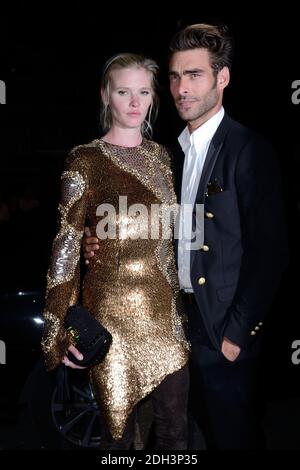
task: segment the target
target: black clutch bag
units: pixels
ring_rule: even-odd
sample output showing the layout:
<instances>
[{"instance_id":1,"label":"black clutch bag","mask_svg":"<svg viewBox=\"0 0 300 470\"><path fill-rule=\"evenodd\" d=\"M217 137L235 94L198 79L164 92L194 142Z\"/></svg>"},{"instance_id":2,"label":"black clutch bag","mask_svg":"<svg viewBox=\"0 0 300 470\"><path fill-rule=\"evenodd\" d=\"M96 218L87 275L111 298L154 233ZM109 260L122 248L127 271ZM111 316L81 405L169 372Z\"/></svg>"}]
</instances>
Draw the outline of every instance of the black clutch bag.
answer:
<instances>
[{"instance_id":1,"label":"black clutch bag","mask_svg":"<svg viewBox=\"0 0 300 470\"><path fill-rule=\"evenodd\" d=\"M71 337L74 345L83 355L83 360L79 360L69 351L67 355L70 360L75 364L81 366L89 366L97 364L102 361L108 351L112 341L112 337L108 330L102 326L88 310L81 306L73 306L68 309L64 322L64 326Z\"/></svg>"}]
</instances>

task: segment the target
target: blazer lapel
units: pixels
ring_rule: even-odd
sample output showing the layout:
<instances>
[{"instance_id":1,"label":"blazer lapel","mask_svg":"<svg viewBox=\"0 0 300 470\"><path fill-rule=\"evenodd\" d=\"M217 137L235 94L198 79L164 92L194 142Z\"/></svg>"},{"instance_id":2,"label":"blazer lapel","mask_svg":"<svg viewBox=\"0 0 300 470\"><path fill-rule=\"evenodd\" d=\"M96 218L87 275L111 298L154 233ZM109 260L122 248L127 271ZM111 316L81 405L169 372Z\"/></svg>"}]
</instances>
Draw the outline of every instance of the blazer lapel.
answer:
<instances>
[{"instance_id":1,"label":"blazer lapel","mask_svg":"<svg viewBox=\"0 0 300 470\"><path fill-rule=\"evenodd\" d=\"M229 129L229 124L230 120L229 116L225 114L209 146L205 161L200 180L195 201L195 204L203 204L204 202L205 192L216 162L223 145L225 137Z\"/></svg>"},{"instance_id":2,"label":"blazer lapel","mask_svg":"<svg viewBox=\"0 0 300 470\"><path fill-rule=\"evenodd\" d=\"M204 203L204 200L206 188L213 170L214 166L219 154L223 144L221 141L216 147L213 141L211 141L207 154L200 181L195 201L195 204L199 204Z\"/></svg>"},{"instance_id":3,"label":"blazer lapel","mask_svg":"<svg viewBox=\"0 0 300 470\"><path fill-rule=\"evenodd\" d=\"M218 157L223 145L224 140L230 126L231 118L225 113L223 118L210 144L203 169L195 201L194 212L195 210L196 204L203 204L205 195L206 188ZM173 157L173 168L176 194L179 205L181 201L182 180L184 161L185 156L178 142L177 145L173 147L172 151ZM177 261L177 256L178 240L175 240L176 263ZM194 258L192 250L191 257L191 265Z\"/></svg>"},{"instance_id":4,"label":"blazer lapel","mask_svg":"<svg viewBox=\"0 0 300 470\"><path fill-rule=\"evenodd\" d=\"M193 214L193 230L195 230L196 224L196 204L204 204L206 188L209 181L215 165L223 145L225 137L229 129L230 117L225 113L224 117L210 143L202 172L198 189L195 201L195 204ZM195 255L196 251L192 250L191 252L190 263L191 270L196 257Z\"/></svg>"}]
</instances>

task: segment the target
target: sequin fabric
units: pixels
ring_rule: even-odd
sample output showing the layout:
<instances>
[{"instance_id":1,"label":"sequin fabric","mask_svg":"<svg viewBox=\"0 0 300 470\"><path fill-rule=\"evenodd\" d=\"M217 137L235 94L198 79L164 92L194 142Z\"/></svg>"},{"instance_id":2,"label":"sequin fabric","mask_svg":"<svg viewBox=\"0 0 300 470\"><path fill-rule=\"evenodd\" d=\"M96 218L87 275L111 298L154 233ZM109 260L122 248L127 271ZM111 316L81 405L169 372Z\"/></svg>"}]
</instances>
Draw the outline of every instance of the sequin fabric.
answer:
<instances>
[{"instance_id":1,"label":"sequin fabric","mask_svg":"<svg viewBox=\"0 0 300 470\"><path fill-rule=\"evenodd\" d=\"M93 235L99 235L105 224L107 213L102 211L100 207L114 207L116 238L102 237L99 249L91 260L83 280L83 303L112 334L113 340L110 350L102 363L90 369L90 375L96 395L114 439L121 438L128 416L136 404L158 386L165 377L184 366L188 360L189 346L183 333L182 320L178 306L179 290L175 266L172 239L166 238L163 228L166 207L171 206L176 212L176 199L173 186L169 155L164 147L144 139L141 145L133 148L121 147L107 143L98 139L87 145L76 147L69 157L63 179L63 187L60 207L61 225L53 246L52 259L48 273L48 288L45 319L48 324L43 341L43 348L49 368L55 367L61 359L62 345L67 346L61 325L67 308L77 297L81 237L85 223L89 225ZM127 213L120 209L120 196L127 205ZM151 210L154 204L159 217L152 219Z\"/></svg>"},{"instance_id":2,"label":"sequin fabric","mask_svg":"<svg viewBox=\"0 0 300 470\"><path fill-rule=\"evenodd\" d=\"M58 209L59 214L58 227L58 232L53 242L51 262L47 274L46 302L44 315L45 327L42 342L42 347L45 357L47 368L52 369L56 367L67 350L71 342L63 327L63 320L68 306L76 303L78 297L80 249L86 212L86 207L88 191L88 180L86 170L77 156L76 149L69 153L66 163L66 170L62 175L61 199Z\"/></svg>"}]
</instances>

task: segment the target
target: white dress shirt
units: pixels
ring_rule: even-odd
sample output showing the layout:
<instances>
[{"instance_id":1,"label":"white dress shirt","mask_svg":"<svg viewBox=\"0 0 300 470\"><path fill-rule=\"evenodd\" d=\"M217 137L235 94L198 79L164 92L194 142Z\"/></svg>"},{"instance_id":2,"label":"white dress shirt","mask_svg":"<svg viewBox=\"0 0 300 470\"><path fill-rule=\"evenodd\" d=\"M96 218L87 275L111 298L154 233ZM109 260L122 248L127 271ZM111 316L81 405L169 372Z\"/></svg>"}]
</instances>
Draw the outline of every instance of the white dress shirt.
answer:
<instances>
[{"instance_id":1,"label":"white dress shirt","mask_svg":"<svg viewBox=\"0 0 300 470\"><path fill-rule=\"evenodd\" d=\"M224 108L222 107L217 113L202 125L190 134L187 126L178 138L179 143L185 155L182 180L179 228L178 253L178 270L180 288L188 292L193 292L190 275L190 247L192 231L192 213L196 198L198 188L208 149L211 141L224 115Z\"/></svg>"}]
</instances>

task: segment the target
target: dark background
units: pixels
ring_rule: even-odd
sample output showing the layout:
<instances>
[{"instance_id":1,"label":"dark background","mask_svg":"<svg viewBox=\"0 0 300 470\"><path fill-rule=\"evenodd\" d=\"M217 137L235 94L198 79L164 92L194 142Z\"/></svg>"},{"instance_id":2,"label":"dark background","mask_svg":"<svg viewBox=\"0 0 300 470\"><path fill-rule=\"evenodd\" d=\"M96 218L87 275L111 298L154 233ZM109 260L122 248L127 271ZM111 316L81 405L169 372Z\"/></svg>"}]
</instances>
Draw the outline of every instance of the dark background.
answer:
<instances>
[{"instance_id":1,"label":"dark background","mask_svg":"<svg viewBox=\"0 0 300 470\"><path fill-rule=\"evenodd\" d=\"M1 290L44 287L50 248L56 227L56 211L59 194L59 178L65 156L72 147L98 137L99 85L101 67L106 59L115 53L125 51L140 52L155 58L161 66L160 84L161 108L153 138L168 146L183 126L177 116L168 92L166 58L169 40L177 29L188 24L200 22L224 22L229 26L235 39L235 57L230 86L226 89L224 104L226 111L234 118L269 138L277 150L282 170L289 230L291 257L290 266L273 306L266 335L263 369L264 391L269 400L285 399L292 400L300 397L300 367L291 363L292 342L300 338L299 301L299 227L300 205L299 174L300 155L299 132L300 105L292 104L292 81L300 79L299 60L300 50L298 17L293 7L286 4L263 13L260 6L244 2L233 10L215 5L205 6L204 2L186 2L178 6L166 3L169 13L161 13L157 5L145 2L134 5L125 2L108 6L101 2L44 2L35 7L28 2L11 3L9 8L1 6L0 55L0 79L6 82L6 105L0 106L0 202L7 214L0 223L1 237ZM182 14L186 9L190 14Z\"/></svg>"}]
</instances>

